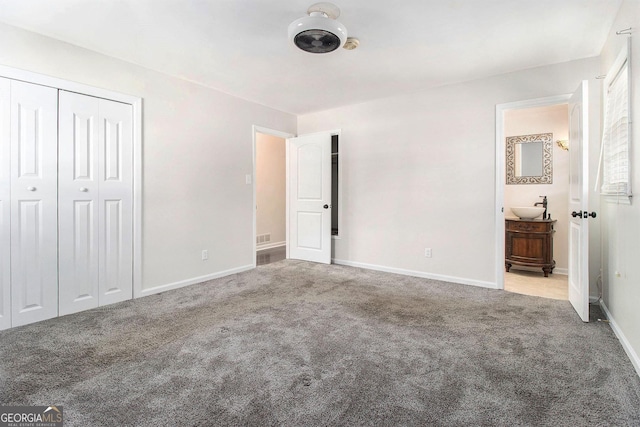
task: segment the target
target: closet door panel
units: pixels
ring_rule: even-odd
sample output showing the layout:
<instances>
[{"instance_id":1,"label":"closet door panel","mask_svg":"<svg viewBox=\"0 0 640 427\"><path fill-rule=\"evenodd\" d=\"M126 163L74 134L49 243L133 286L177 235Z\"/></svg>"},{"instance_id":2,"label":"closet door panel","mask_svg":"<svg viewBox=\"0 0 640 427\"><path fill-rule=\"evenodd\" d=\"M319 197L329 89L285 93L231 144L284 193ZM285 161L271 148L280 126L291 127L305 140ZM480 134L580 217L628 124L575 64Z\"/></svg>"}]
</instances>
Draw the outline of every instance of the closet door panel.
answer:
<instances>
[{"instance_id":1,"label":"closet door panel","mask_svg":"<svg viewBox=\"0 0 640 427\"><path fill-rule=\"evenodd\" d=\"M133 214L132 207L133 171L133 144L132 109L131 105L100 99L100 150L102 154L99 168L100 184L99 210L100 220L100 272L99 276L100 286L100 305L110 304L132 298L133 280L132 274L133 240Z\"/></svg>"},{"instance_id":2,"label":"closet door panel","mask_svg":"<svg viewBox=\"0 0 640 427\"><path fill-rule=\"evenodd\" d=\"M98 283L99 265L98 241L99 237L99 216L98 212L99 182L98 178L99 160L99 99L70 92L60 91L59 114L59 191L58 198L59 220L59 293L60 314L64 315L96 307L99 303L99 287Z\"/></svg>"},{"instance_id":3,"label":"closet door panel","mask_svg":"<svg viewBox=\"0 0 640 427\"><path fill-rule=\"evenodd\" d=\"M11 327L10 270L10 228L11 224L10 219L10 166L11 162L10 155L10 82L8 79L0 78L0 330Z\"/></svg>"},{"instance_id":4,"label":"closet door panel","mask_svg":"<svg viewBox=\"0 0 640 427\"><path fill-rule=\"evenodd\" d=\"M17 326L54 317L58 315L57 246L57 89L15 81L11 81L11 133L10 137L11 163L11 286L12 326Z\"/></svg>"}]
</instances>

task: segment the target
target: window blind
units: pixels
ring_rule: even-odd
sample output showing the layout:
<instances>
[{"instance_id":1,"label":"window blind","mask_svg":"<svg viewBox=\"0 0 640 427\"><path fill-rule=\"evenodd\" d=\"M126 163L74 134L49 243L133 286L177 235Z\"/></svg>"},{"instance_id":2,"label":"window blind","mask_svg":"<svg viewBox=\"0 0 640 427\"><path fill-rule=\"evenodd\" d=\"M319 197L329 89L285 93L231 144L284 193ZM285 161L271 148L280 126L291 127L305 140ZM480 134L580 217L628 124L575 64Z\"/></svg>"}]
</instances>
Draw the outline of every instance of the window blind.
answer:
<instances>
[{"instance_id":1,"label":"window blind","mask_svg":"<svg viewBox=\"0 0 640 427\"><path fill-rule=\"evenodd\" d=\"M607 96L605 110L603 137L602 168L602 182L601 193L608 195L631 195L630 188L629 137L629 101L628 60L625 60L615 76L610 82L607 88Z\"/></svg>"}]
</instances>

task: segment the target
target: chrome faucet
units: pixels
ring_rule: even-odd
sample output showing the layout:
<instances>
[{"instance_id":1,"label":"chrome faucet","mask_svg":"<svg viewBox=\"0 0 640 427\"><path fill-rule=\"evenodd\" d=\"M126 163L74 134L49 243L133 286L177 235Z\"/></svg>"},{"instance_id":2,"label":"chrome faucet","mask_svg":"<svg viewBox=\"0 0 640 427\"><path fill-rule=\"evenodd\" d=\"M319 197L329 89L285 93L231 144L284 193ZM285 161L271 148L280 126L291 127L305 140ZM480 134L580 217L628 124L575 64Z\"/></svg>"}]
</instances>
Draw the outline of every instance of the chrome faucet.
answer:
<instances>
[{"instance_id":1,"label":"chrome faucet","mask_svg":"<svg viewBox=\"0 0 640 427\"><path fill-rule=\"evenodd\" d=\"M547 219L547 196L538 196L543 198L543 201L534 203L534 206L537 206L542 205L542 206L544 209L543 215L543 219Z\"/></svg>"}]
</instances>

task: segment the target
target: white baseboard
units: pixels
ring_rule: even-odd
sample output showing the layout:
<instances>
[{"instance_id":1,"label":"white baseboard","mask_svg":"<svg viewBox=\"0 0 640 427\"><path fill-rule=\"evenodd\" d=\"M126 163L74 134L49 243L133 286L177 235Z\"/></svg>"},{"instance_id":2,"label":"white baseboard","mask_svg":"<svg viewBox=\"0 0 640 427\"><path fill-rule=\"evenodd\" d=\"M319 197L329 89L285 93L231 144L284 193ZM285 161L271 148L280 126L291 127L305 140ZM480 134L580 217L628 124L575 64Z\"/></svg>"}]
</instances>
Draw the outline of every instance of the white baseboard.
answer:
<instances>
[{"instance_id":1,"label":"white baseboard","mask_svg":"<svg viewBox=\"0 0 640 427\"><path fill-rule=\"evenodd\" d=\"M286 241L281 241L283 242L279 242L264 244L259 245L256 247L256 251L258 251L276 248L281 247L286 247Z\"/></svg>"},{"instance_id":2,"label":"white baseboard","mask_svg":"<svg viewBox=\"0 0 640 427\"><path fill-rule=\"evenodd\" d=\"M566 268L554 268L553 273L553 274L564 275L568 275L568 269Z\"/></svg>"},{"instance_id":3,"label":"white baseboard","mask_svg":"<svg viewBox=\"0 0 640 427\"><path fill-rule=\"evenodd\" d=\"M402 269L391 267L377 265L350 261L337 259L331 259L334 264L349 266L372 270L392 273L409 276L431 279L449 282L486 288L497 289L496 283L443 275L429 273L418 271Z\"/></svg>"},{"instance_id":4,"label":"white baseboard","mask_svg":"<svg viewBox=\"0 0 640 427\"><path fill-rule=\"evenodd\" d=\"M622 345L622 346L632 363L638 375L640 376L640 357L636 351L635 351L626 337L617 324L617 323L604 302L605 301L600 300L600 305L605 313L609 322L609 324Z\"/></svg>"},{"instance_id":5,"label":"white baseboard","mask_svg":"<svg viewBox=\"0 0 640 427\"><path fill-rule=\"evenodd\" d=\"M142 289L139 295L135 296L135 298L151 295L170 290L177 289L187 286L230 275L250 270L255 268L253 264L244 266L211 274L197 277L155 287L146 289Z\"/></svg>"}]
</instances>

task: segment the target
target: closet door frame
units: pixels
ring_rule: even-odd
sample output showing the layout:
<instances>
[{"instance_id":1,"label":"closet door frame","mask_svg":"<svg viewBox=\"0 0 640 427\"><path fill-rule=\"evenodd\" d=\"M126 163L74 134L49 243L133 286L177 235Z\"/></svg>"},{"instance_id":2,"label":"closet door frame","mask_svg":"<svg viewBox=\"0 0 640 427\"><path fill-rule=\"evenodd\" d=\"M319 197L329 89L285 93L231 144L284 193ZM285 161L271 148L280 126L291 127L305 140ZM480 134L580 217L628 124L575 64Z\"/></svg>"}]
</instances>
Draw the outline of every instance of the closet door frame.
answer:
<instances>
[{"instance_id":1,"label":"closet door frame","mask_svg":"<svg viewBox=\"0 0 640 427\"><path fill-rule=\"evenodd\" d=\"M27 82L63 90L119 102L131 105L133 110L133 261L133 298L142 296L142 199L142 98L117 92L28 71L0 65L0 77Z\"/></svg>"},{"instance_id":2,"label":"closet door frame","mask_svg":"<svg viewBox=\"0 0 640 427\"><path fill-rule=\"evenodd\" d=\"M11 244L10 233L11 229L10 219L11 214L10 206L11 194L10 177L11 164L10 147L10 91L11 81L6 79L0 79L0 330L6 329L11 326L11 306L10 255Z\"/></svg>"}]
</instances>

